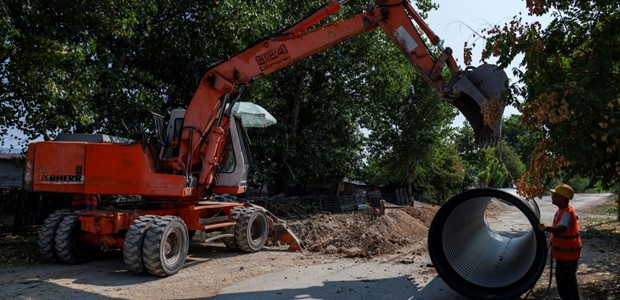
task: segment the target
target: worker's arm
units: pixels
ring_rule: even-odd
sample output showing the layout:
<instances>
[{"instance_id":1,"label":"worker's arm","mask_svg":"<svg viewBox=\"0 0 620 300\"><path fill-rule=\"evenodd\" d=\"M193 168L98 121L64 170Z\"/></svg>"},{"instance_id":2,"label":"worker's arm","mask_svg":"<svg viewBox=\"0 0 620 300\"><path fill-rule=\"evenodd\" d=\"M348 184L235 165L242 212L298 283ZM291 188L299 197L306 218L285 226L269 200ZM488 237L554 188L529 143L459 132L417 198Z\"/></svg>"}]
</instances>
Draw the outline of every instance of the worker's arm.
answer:
<instances>
[{"instance_id":1,"label":"worker's arm","mask_svg":"<svg viewBox=\"0 0 620 300\"><path fill-rule=\"evenodd\" d=\"M566 231L567 229L567 227L562 225L559 225L555 227L545 226L545 224L541 223L539 225L539 230L544 231L546 231L555 234L560 234Z\"/></svg>"},{"instance_id":2,"label":"worker's arm","mask_svg":"<svg viewBox=\"0 0 620 300\"><path fill-rule=\"evenodd\" d=\"M539 229L542 231L546 231L555 234L561 234L568 230L568 229L571 225L573 221L570 214L566 213L565 213L561 215L561 218L554 227L550 227L546 226L542 223L539 224Z\"/></svg>"}]
</instances>

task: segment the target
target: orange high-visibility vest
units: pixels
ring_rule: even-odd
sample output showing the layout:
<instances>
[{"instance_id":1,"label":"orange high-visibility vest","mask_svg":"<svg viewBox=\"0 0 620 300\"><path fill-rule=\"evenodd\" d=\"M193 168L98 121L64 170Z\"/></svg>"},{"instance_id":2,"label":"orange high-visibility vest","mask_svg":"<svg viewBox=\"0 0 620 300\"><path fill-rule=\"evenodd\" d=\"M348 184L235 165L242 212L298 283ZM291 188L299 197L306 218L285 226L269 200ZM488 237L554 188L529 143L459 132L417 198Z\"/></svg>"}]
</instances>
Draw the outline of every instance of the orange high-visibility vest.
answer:
<instances>
[{"instance_id":1,"label":"orange high-visibility vest","mask_svg":"<svg viewBox=\"0 0 620 300\"><path fill-rule=\"evenodd\" d=\"M566 231L561 234L551 234L552 248L552 257L558 260L578 260L581 256L582 242L579 235L579 229L577 220L577 216L572 206L568 205L567 208L558 211L553 221L553 227L556 227L558 221L561 220L563 214L568 212L571 216L571 226Z\"/></svg>"}]
</instances>

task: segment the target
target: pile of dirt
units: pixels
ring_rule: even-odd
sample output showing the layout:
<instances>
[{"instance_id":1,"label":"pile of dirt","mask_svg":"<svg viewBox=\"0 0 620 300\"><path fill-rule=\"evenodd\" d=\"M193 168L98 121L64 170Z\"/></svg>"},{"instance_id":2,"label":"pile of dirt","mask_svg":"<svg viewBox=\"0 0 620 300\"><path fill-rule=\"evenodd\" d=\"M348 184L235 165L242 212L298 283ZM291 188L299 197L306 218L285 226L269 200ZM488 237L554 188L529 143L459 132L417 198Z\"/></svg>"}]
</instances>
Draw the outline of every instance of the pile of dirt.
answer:
<instances>
[{"instance_id":1,"label":"pile of dirt","mask_svg":"<svg viewBox=\"0 0 620 300\"><path fill-rule=\"evenodd\" d=\"M375 220L371 220L370 215L361 213L348 214L319 215L303 220L295 221L288 224L291 229L302 241L309 251L343 255L347 257L370 257L383 254L393 253L404 246L420 240L426 239L430 224L438 208L434 207L409 207L397 209L387 209L384 215Z\"/></svg>"}]
</instances>

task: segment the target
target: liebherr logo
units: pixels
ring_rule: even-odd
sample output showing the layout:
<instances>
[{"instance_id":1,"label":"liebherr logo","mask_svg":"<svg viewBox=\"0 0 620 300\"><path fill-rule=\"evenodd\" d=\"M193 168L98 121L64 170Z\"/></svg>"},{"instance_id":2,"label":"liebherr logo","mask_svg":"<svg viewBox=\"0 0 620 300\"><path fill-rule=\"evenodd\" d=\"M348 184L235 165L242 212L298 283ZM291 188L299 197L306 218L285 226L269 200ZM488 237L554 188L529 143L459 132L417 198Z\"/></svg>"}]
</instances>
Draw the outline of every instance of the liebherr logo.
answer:
<instances>
[{"instance_id":1,"label":"liebherr logo","mask_svg":"<svg viewBox=\"0 0 620 300\"><path fill-rule=\"evenodd\" d=\"M36 172L36 177L39 182L46 184L84 184L84 178L81 166L77 166L75 174L68 174L67 170L63 167L56 167L53 175L47 172L45 167L38 168Z\"/></svg>"},{"instance_id":2,"label":"liebherr logo","mask_svg":"<svg viewBox=\"0 0 620 300\"><path fill-rule=\"evenodd\" d=\"M276 65L291 58L289 54L288 55L288 50L285 45L281 45L276 49L270 49L254 57L256 61L259 65L260 70L263 71L269 69L275 65Z\"/></svg>"},{"instance_id":3,"label":"liebherr logo","mask_svg":"<svg viewBox=\"0 0 620 300\"><path fill-rule=\"evenodd\" d=\"M43 181L49 182L60 183L82 183L83 181L83 176L79 175L44 175L43 177Z\"/></svg>"}]
</instances>

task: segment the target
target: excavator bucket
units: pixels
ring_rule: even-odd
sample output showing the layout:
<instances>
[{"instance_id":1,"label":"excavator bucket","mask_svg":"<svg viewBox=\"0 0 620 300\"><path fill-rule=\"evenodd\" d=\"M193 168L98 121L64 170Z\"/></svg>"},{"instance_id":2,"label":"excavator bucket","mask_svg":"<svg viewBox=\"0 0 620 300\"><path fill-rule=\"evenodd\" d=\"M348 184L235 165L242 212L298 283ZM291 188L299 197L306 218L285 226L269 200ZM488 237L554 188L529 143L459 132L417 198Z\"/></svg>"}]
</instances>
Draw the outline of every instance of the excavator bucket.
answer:
<instances>
[{"instance_id":1,"label":"excavator bucket","mask_svg":"<svg viewBox=\"0 0 620 300\"><path fill-rule=\"evenodd\" d=\"M507 93L508 80L507 76L503 70L494 65L485 64L475 68L469 68L454 75L444 90L449 95L449 100L456 106L469 122L474 131L476 143L481 147L492 145L499 139L501 131L501 120L506 101L505 97Z\"/></svg>"}]
</instances>

